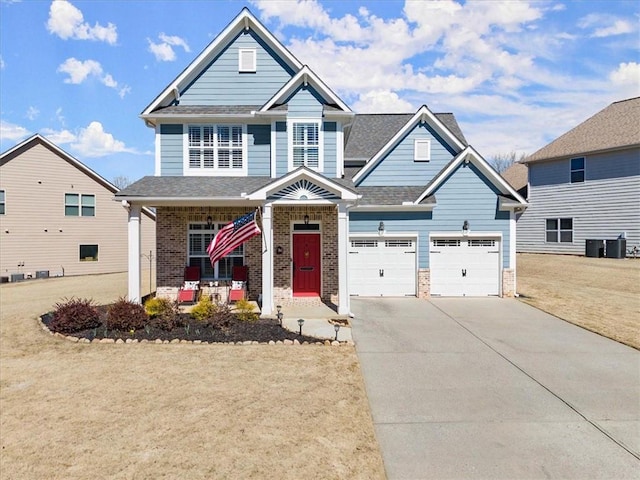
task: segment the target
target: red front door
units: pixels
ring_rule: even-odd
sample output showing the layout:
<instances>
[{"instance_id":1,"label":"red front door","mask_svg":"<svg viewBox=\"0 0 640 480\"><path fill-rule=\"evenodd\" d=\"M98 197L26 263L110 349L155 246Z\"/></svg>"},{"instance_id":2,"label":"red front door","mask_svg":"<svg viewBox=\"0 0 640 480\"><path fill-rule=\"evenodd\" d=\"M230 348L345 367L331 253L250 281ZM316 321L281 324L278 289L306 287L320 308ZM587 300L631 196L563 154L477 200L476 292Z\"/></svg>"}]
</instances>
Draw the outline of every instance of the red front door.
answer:
<instances>
[{"instance_id":1,"label":"red front door","mask_svg":"<svg viewBox=\"0 0 640 480\"><path fill-rule=\"evenodd\" d=\"M295 234L293 237L293 296L320 296L320 234Z\"/></svg>"}]
</instances>

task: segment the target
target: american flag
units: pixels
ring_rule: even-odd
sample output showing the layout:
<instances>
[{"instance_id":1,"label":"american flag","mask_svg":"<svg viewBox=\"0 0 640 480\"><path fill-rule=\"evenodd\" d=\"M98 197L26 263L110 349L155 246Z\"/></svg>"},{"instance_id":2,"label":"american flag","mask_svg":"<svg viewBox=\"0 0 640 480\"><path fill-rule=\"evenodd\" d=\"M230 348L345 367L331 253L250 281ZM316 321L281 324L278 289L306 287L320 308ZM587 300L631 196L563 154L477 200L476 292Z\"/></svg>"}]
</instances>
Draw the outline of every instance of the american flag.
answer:
<instances>
[{"instance_id":1,"label":"american flag","mask_svg":"<svg viewBox=\"0 0 640 480\"><path fill-rule=\"evenodd\" d=\"M224 226L215 236L212 240L207 249L211 262L212 266L220 259L254 236L262 232L256 222L256 210L237 219Z\"/></svg>"}]
</instances>

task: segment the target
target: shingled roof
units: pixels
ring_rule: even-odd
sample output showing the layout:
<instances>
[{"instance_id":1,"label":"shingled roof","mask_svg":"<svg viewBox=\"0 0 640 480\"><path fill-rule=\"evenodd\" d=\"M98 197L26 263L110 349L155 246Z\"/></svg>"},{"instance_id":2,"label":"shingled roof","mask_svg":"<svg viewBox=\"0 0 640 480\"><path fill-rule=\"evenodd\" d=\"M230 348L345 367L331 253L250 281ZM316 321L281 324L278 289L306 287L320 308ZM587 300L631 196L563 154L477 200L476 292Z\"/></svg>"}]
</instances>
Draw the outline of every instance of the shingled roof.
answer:
<instances>
[{"instance_id":1,"label":"shingled roof","mask_svg":"<svg viewBox=\"0 0 640 480\"><path fill-rule=\"evenodd\" d=\"M344 157L346 161L366 161L372 157L390 141L393 137L414 115L412 112L408 114L357 114L350 128L346 141ZM453 114L449 113L436 113L435 115L463 144L468 145Z\"/></svg>"},{"instance_id":2,"label":"shingled roof","mask_svg":"<svg viewBox=\"0 0 640 480\"><path fill-rule=\"evenodd\" d=\"M528 185L528 169L526 165L521 163L515 163L500 174L515 190L520 190Z\"/></svg>"},{"instance_id":3,"label":"shingled roof","mask_svg":"<svg viewBox=\"0 0 640 480\"><path fill-rule=\"evenodd\" d=\"M635 146L640 146L640 96L629 99L615 102L528 157L524 162L527 163L586 154Z\"/></svg>"}]
</instances>

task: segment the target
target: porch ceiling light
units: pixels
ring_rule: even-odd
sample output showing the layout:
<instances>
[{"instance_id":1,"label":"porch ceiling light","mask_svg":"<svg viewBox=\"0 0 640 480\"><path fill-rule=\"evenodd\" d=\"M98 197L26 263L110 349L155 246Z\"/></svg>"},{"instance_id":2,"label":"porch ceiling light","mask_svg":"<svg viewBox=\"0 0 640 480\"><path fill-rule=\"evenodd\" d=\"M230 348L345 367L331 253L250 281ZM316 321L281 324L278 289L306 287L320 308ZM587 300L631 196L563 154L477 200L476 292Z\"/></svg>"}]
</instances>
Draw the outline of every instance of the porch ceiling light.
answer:
<instances>
[{"instance_id":1,"label":"porch ceiling light","mask_svg":"<svg viewBox=\"0 0 640 480\"><path fill-rule=\"evenodd\" d=\"M211 226L213 221L211 216L207 216L207 220L206 218L207 224L209 226Z\"/></svg>"},{"instance_id":2,"label":"porch ceiling light","mask_svg":"<svg viewBox=\"0 0 640 480\"><path fill-rule=\"evenodd\" d=\"M303 218L305 226L306 225L310 224L309 223L309 215L307 214L305 214Z\"/></svg>"}]
</instances>

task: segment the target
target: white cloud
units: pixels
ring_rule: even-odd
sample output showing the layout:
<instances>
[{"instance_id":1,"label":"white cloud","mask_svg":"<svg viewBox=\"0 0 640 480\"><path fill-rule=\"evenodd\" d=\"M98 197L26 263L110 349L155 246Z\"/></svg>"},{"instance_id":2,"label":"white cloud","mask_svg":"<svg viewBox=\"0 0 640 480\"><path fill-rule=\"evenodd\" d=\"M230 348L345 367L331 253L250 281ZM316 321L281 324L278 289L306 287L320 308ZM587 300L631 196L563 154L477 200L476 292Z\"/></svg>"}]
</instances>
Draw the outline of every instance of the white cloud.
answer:
<instances>
[{"instance_id":1,"label":"white cloud","mask_svg":"<svg viewBox=\"0 0 640 480\"><path fill-rule=\"evenodd\" d=\"M611 36L624 34L633 32L633 27L629 21L623 20L616 20L613 25L607 27L599 28L595 30L592 36L595 37L607 37Z\"/></svg>"},{"instance_id":2,"label":"white cloud","mask_svg":"<svg viewBox=\"0 0 640 480\"><path fill-rule=\"evenodd\" d=\"M640 96L640 64L635 62L629 62L627 63L620 63L617 69L611 72L609 76L614 91L619 92L618 95L621 95L619 99Z\"/></svg>"},{"instance_id":3,"label":"white cloud","mask_svg":"<svg viewBox=\"0 0 640 480\"><path fill-rule=\"evenodd\" d=\"M0 56L0 70L3 70L4 69L6 65L1 55Z\"/></svg>"},{"instance_id":4,"label":"white cloud","mask_svg":"<svg viewBox=\"0 0 640 480\"><path fill-rule=\"evenodd\" d=\"M39 116L40 112L36 107L30 106L27 110L26 114L25 114L28 119L32 121L36 119Z\"/></svg>"},{"instance_id":5,"label":"white cloud","mask_svg":"<svg viewBox=\"0 0 640 480\"><path fill-rule=\"evenodd\" d=\"M50 33L57 35L63 39L90 40L103 41L112 45L117 42L117 28L114 24L108 23L106 27L96 22L94 26L90 26L84 19L82 12L68 1L64 0L53 0L50 7L49 16L47 23L47 28Z\"/></svg>"},{"instance_id":6,"label":"white cloud","mask_svg":"<svg viewBox=\"0 0 640 480\"><path fill-rule=\"evenodd\" d=\"M6 141L16 142L25 138L30 132L25 128L21 126L2 120L0 120L0 141L4 144L5 140Z\"/></svg>"},{"instance_id":7,"label":"white cloud","mask_svg":"<svg viewBox=\"0 0 640 480\"><path fill-rule=\"evenodd\" d=\"M93 121L85 128L81 129L74 142L71 143L71 147L84 157L101 157L109 154L127 152L134 153L132 149L127 148L123 142L115 139L112 134L105 132L102 124L97 121Z\"/></svg>"},{"instance_id":8,"label":"white cloud","mask_svg":"<svg viewBox=\"0 0 640 480\"><path fill-rule=\"evenodd\" d=\"M147 40L149 44L148 50L153 53L157 61L174 61L177 57L173 47L181 47L186 52L191 52L190 48L184 39L177 36L170 36L160 32L159 37L160 42L156 43L147 37Z\"/></svg>"},{"instance_id":9,"label":"white cloud","mask_svg":"<svg viewBox=\"0 0 640 480\"><path fill-rule=\"evenodd\" d=\"M417 109L409 102L399 97L396 93L389 90L373 90L361 94L356 102L353 103L352 108L359 113L373 112L374 113L400 113L413 111Z\"/></svg>"},{"instance_id":10,"label":"white cloud","mask_svg":"<svg viewBox=\"0 0 640 480\"><path fill-rule=\"evenodd\" d=\"M579 28L593 30L590 34L591 37L599 38L631 33L638 28L632 25L632 23L625 19L618 18L609 14L591 13L583 17L578 20L577 25Z\"/></svg>"},{"instance_id":11,"label":"white cloud","mask_svg":"<svg viewBox=\"0 0 640 480\"><path fill-rule=\"evenodd\" d=\"M59 146L65 145L75 141L77 137L70 131L65 129L58 131L49 128L45 128L41 130L43 135L47 138L53 143Z\"/></svg>"},{"instance_id":12,"label":"white cloud","mask_svg":"<svg viewBox=\"0 0 640 480\"><path fill-rule=\"evenodd\" d=\"M112 75L104 72L100 63L91 59L84 61L71 57L66 60L58 67L58 72L66 73L70 76L64 80L65 83L72 84L81 84L90 77L95 77L107 87L115 89L121 98L131 91L130 87L126 85L122 86L114 79Z\"/></svg>"}]
</instances>

